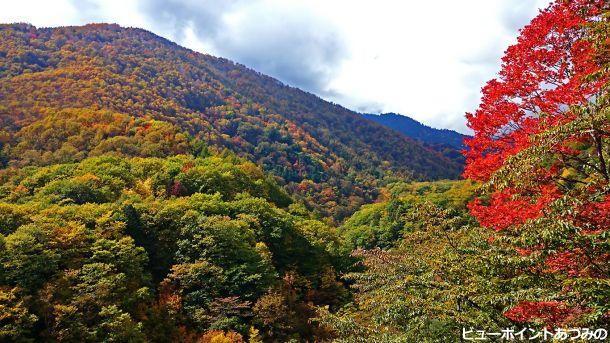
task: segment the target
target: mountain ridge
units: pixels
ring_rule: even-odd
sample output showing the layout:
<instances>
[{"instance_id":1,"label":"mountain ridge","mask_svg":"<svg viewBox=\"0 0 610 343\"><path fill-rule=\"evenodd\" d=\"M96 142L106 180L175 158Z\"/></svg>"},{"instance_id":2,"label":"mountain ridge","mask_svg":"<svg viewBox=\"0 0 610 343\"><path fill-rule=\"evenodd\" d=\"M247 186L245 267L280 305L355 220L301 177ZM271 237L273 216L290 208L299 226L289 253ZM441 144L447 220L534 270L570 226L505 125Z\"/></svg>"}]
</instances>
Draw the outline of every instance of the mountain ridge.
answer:
<instances>
[{"instance_id":1,"label":"mountain ridge","mask_svg":"<svg viewBox=\"0 0 610 343\"><path fill-rule=\"evenodd\" d=\"M413 139L430 144L444 144L452 146L458 149L464 149L463 139L469 136L450 129L441 129L432 127L422 123L406 115L391 112L378 114L362 114L366 119L371 120L400 132Z\"/></svg>"},{"instance_id":2,"label":"mountain ridge","mask_svg":"<svg viewBox=\"0 0 610 343\"><path fill-rule=\"evenodd\" d=\"M282 180L286 189L323 214L341 218L353 212L360 204L375 200L384 179L393 177L423 179L458 178L461 172L461 163L427 146L376 123L363 119L359 114L229 60L195 52L148 31L136 28L123 28L115 24L91 24L84 26L40 28L25 24L0 25L0 118L3 128L0 136L4 136L2 154L8 157L7 165L19 165L24 156L35 162L37 157L57 154L58 148L50 152L44 144L26 150L28 143L22 131L39 122L46 116L68 109L95 111L106 110L137 118L167 122L185 132L190 139L198 139L215 149L227 148L256 163ZM70 138L53 137L55 145L66 151L79 150L82 132L75 132ZM68 161L81 159L91 152L82 151L61 157Z\"/></svg>"}]
</instances>

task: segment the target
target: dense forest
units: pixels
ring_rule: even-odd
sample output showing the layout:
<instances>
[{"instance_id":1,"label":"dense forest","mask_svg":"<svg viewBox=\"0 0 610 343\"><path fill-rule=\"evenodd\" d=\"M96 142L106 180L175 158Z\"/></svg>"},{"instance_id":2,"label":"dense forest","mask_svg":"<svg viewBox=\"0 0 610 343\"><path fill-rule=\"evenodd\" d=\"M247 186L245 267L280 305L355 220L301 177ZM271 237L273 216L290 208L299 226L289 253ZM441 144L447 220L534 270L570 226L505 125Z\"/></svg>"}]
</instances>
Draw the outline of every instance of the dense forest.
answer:
<instances>
[{"instance_id":1,"label":"dense forest","mask_svg":"<svg viewBox=\"0 0 610 343\"><path fill-rule=\"evenodd\" d=\"M145 31L104 24L44 29L24 24L0 25L0 338L1 342L460 342L484 335L488 341L535 341L543 331L556 340L604 341L610 322L610 8L602 0L556 0L522 29L516 44L507 49L498 76L483 87L480 107L465 116L474 134L465 140L462 158L427 141L422 143L352 112L229 61L192 52Z\"/></svg>"},{"instance_id":2,"label":"dense forest","mask_svg":"<svg viewBox=\"0 0 610 343\"><path fill-rule=\"evenodd\" d=\"M314 219L255 165L232 155L198 157L177 155L169 157L91 157L76 163L61 163L46 167L31 167L4 173L0 197L0 267L2 322L1 337L8 339L26 338L75 342L96 341L196 341L223 331L249 333L250 339L260 329L266 338L283 341L290 337L324 337L323 331L309 325L307 321L315 312L314 305L321 304L337 308L350 298L336 274L350 264L342 250L336 229Z\"/></svg>"},{"instance_id":3,"label":"dense forest","mask_svg":"<svg viewBox=\"0 0 610 343\"><path fill-rule=\"evenodd\" d=\"M376 122L401 133L409 137L421 142L425 145L441 153L450 159L463 162L464 159L461 152L465 148L464 141L468 136L449 129L436 129L423 124L409 117L403 115L392 113L383 113L378 115L372 114L363 114L363 118Z\"/></svg>"},{"instance_id":4,"label":"dense forest","mask_svg":"<svg viewBox=\"0 0 610 343\"><path fill-rule=\"evenodd\" d=\"M62 150L63 160L77 161L90 152L81 143L88 138L85 133L78 133L71 114L63 115L66 110L81 112L106 111L139 119L160 121L172 124L191 138L201 140L216 150L229 149L242 157L255 162L276 176L286 189L322 215L339 220L354 212L361 204L373 201L378 195L379 188L389 179L408 176L418 179L457 178L464 162L450 158L405 136L364 119L360 115L227 60L193 52L146 31L104 24L46 29L23 24L0 26L0 121L2 128L4 163L11 165L35 164L40 165L57 161L47 156ZM116 122L108 121L109 131L98 130L100 139L111 139L113 145L119 145L117 136L132 133L114 128ZM49 142L38 141L38 146L31 146L27 134L53 130ZM66 121L67 134L56 131L64 129L48 116ZM66 154L67 150L78 151L71 157ZM115 126L122 127L119 119ZM20 144L22 149L12 149Z\"/></svg>"},{"instance_id":5,"label":"dense forest","mask_svg":"<svg viewBox=\"0 0 610 343\"><path fill-rule=\"evenodd\" d=\"M383 113L378 115L372 114L363 114L363 117L369 120L374 121L388 127L400 132L414 139L425 143L451 146L459 149L464 147L463 142L467 136L451 130L445 129L437 129L423 124L407 116L393 113Z\"/></svg>"}]
</instances>

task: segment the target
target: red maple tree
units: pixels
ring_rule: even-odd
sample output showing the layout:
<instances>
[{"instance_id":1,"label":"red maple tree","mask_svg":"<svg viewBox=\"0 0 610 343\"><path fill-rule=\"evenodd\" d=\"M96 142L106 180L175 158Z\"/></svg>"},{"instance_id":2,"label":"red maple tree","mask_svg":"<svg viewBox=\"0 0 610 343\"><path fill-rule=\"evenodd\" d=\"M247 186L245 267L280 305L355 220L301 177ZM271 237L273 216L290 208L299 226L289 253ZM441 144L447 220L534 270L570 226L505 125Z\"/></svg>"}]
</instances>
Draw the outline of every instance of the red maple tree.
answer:
<instances>
[{"instance_id":1,"label":"red maple tree","mask_svg":"<svg viewBox=\"0 0 610 343\"><path fill-rule=\"evenodd\" d=\"M576 294L573 280L579 277L600 280L610 279L608 263L609 259L607 233L610 222L610 204L608 163L610 127L605 109L610 107L607 95L608 37L608 1L577 0L569 1L557 0L522 29L517 43L506 51L498 78L490 80L482 90L482 101L475 113L467 114L468 125L474 132L474 138L467 140L465 177L483 182L482 194L469 204L470 211L482 225L514 238L516 251L525 258L533 254L542 261L539 266L530 267L522 273L537 273L542 280L548 273L562 282L553 295L558 301L518 299L505 316L519 322L541 321L546 324L556 325L574 319L576 314L600 312L599 317L607 319L607 305ZM596 292L608 292L607 286L598 286ZM548 315L552 306L561 315Z\"/></svg>"}]
</instances>

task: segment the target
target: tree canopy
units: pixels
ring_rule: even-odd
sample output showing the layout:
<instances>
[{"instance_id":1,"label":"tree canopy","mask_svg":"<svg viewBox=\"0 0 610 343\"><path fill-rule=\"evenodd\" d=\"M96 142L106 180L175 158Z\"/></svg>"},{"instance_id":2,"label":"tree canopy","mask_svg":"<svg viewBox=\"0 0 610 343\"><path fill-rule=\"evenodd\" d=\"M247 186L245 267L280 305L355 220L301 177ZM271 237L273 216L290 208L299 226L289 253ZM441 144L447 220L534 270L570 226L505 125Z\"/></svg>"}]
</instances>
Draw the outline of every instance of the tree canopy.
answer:
<instances>
[{"instance_id":1,"label":"tree canopy","mask_svg":"<svg viewBox=\"0 0 610 343\"><path fill-rule=\"evenodd\" d=\"M4 171L0 194L0 306L3 310L1 336L3 340L36 339L70 341L185 341L201 339L212 329L249 336L250 326L270 339L305 338L323 334L307 323L315 304L338 307L346 300L347 292L336 274L350 262L341 251L336 229L314 219L296 205L285 192L257 167L236 157L211 156L203 158L178 155L170 158L132 158L109 156L87 158L79 162Z\"/></svg>"},{"instance_id":2,"label":"tree canopy","mask_svg":"<svg viewBox=\"0 0 610 343\"><path fill-rule=\"evenodd\" d=\"M507 49L499 78L489 81L483 90L482 104L475 113L468 115L468 124L476 133L468 143L466 176L485 183L480 195L470 205L470 210L482 225L497 231L497 239L513 246L521 256L521 264L515 277L522 279L512 307L504 313L514 321L523 323L538 322L554 325L607 323L609 319L610 275L608 228L610 212L608 161L609 148L608 85L608 4L603 1L556 1L522 30L517 44Z\"/></svg>"}]
</instances>

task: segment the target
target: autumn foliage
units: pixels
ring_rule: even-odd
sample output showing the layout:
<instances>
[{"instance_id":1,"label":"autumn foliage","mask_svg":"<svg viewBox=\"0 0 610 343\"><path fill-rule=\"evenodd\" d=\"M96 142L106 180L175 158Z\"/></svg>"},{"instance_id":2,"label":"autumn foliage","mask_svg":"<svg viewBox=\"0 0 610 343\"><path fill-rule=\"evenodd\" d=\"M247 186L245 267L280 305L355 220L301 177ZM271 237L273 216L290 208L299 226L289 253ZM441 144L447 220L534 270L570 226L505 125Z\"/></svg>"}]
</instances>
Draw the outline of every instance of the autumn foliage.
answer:
<instances>
[{"instance_id":1,"label":"autumn foliage","mask_svg":"<svg viewBox=\"0 0 610 343\"><path fill-rule=\"evenodd\" d=\"M600 0L557 0L521 30L517 43L507 49L499 76L485 84L480 107L466 118L475 135L466 142L464 181L435 180L459 174L456 160L365 120L359 115L229 61L191 52L142 30L105 25L40 29L24 24L0 25L0 341L151 342L264 342L315 341L456 342L461 329L605 327L610 323L610 5Z\"/></svg>"},{"instance_id":2,"label":"autumn foliage","mask_svg":"<svg viewBox=\"0 0 610 343\"><path fill-rule=\"evenodd\" d=\"M465 177L485 183L480 196L469 204L471 212L483 226L498 231L498 243L514 246L522 262L514 278L531 276L535 282L522 284L522 291L505 315L517 322L541 322L548 325L601 322L609 321L608 295L610 288L607 281L610 276L608 233L610 210L608 158L610 153L610 134L608 80L608 2L587 0L565 1L559 0L545 9L522 30L517 43L506 50L499 77L488 82L483 89L482 103L476 112L466 116L475 134L467 143Z\"/></svg>"},{"instance_id":3,"label":"autumn foliage","mask_svg":"<svg viewBox=\"0 0 610 343\"><path fill-rule=\"evenodd\" d=\"M254 164L232 156L199 157L180 155L162 158L148 157L128 158L107 155L87 158L80 162L0 171L0 341L139 342L237 342L250 340L286 341L290 338L309 340L325 336L325 332L309 322L317 304L338 308L347 298L347 291L337 276L351 260L341 251L336 229L312 218L306 210L299 208L287 194ZM178 181L182 186L180 193L173 192Z\"/></svg>"},{"instance_id":4,"label":"autumn foliage","mask_svg":"<svg viewBox=\"0 0 610 343\"><path fill-rule=\"evenodd\" d=\"M142 155L157 156L167 152L180 152L184 146L168 147L159 136L160 125L171 126L183 140L191 138L203 141L213 150L227 149L258 164L282 181L283 187L321 214L340 220L356 211L361 204L374 201L385 178L410 176L423 179L458 178L463 163L389 129L364 119L361 115L227 60L193 52L144 30L105 24L94 24L78 27L38 28L25 24L0 25L0 165L48 164L55 162L77 161L89 154L88 149L95 149L94 155L110 150L133 156L138 144L133 142L138 133L131 131L133 125L125 122L125 116L141 124L138 120L155 121L151 138L161 145L159 151L148 149ZM92 123L86 118L101 116L102 123ZM76 122L92 125L79 131ZM43 134L34 141L32 134Z\"/></svg>"}]
</instances>

